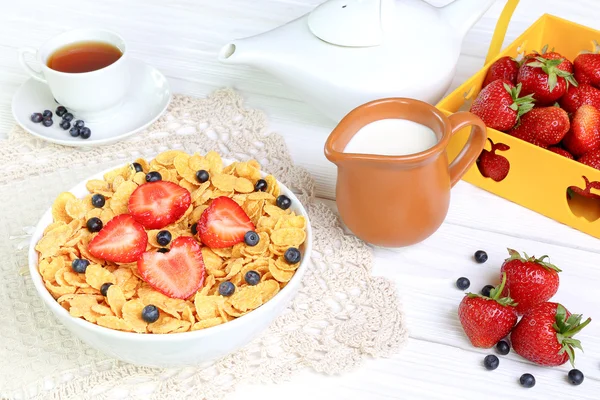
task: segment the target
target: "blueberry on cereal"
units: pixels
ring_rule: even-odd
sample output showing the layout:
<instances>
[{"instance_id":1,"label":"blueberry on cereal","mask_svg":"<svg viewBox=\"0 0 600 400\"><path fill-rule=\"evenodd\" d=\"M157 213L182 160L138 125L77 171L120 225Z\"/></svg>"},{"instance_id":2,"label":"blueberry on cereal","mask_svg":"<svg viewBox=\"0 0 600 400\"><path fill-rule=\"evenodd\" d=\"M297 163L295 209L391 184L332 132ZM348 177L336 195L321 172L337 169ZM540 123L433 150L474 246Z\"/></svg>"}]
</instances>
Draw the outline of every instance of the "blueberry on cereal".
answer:
<instances>
[{"instance_id":1,"label":"blueberry on cereal","mask_svg":"<svg viewBox=\"0 0 600 400\"><path fill-rule=\"evenodd\" d=\"M268 185L265 179L260 179L256 182L255 187L255 191L263 191L263 192L267 190Z\"/></svg>"},{"instance_id":2,"label":"blueberry on cereal","mask_svg":"<svg viewBox=\"0 0 600 400\"><path fill-rule=\"evenodd\" d=\"M94 233L94 232L98 232L102 229L103 225L102 221L98 218L97 217L93 217L88 220L86 224L87 229L91 232Z\"/></svg>"},{"instance_id":3,"label":"blueberry on cereal","mask_svg":"<svg viewBox=\"0 0 600 400\"><path fill-rule=\"evenodd\" d=\"M141 164L135 162L133 163L132 164L132 165L136 173L139 172L143 172L143 168L142 168Z\"/></svg>"},{"instance_id":4,"label":"blueberry on cereal","mask_svg":"<svg viewBox=\"0 0 600 400\"><path fill-rule=\"evenodd\" d=\"M88 260L82 259L76 259L72 261L71 266L73 270L74 271L78 273L85 273L85 272L87 268L90 263Z\"/></svg>"},{"instance_id":5,"label":"blueberry on cereal","mask_svg":"<svg viewBox=\"0 0 600 400\"><path fill-rule=\"evenodd\" d=\"M208 181L210 176L209 177L209 173L205 170L198 170L196 173L196 178L200 183L204 183Z\"/></svg>"},{"instance_id":6,"label":"blueberry on cereal","mask_svg":"<svg viewBox=\"0 0 600 400\"><path fill-rule=\"evenodd\" d=\"M291 205L291 201L288 196L283 195L281 195L277 197L276 202L277 206L282 209L285 210L287 210Z\"/></svg>"},{"instance_id":7,"label":"blueberry on cereal","mask_svg":"<svg viewBox=\"0 0 600 400\"><path fill-rule=\"evenodd\" d=\"M156 250L159 252L162 253L167 253L171 250L167 248L160 248Z\"/></svg>"},{"instance_id":8,"label":"blueberry on cereal","mask_svg":"<svg viewBox=\"0 0 600 400\"><path fill-rule=\"evenodd\" d=\"M197 225L199 224L195 223L191 226L191 232L193 235L197 235L198 231L197 230Z\"/></svg>"},{"instance_id":9,"label":"blueberry on cereal","mask_svg":"<svg viewBox=\"0 0 600 400\"><path fill-rule=\"evenodd\" d=\"M260 239L260 236L254 231L248 231L244 236L244 241L246 245L251 246L255 246L259 243Z\"/></svg>"},{"instance_id":10,"label":"blueberry on cereal","mask_svg":"<svg viewBox=\"0 0 600 400\"><path fill-rule=\"evenodd\" d=\"M147 174L146 175L145 180L148 182L154 182L162 180L162 177L160 173L156 171L152 171Z\"/></svg>"},{"instance_id":11,"label":"blueberry on cereal","mask_svg":"<svg viewBox=\"0 0 600 400\"><path fill-rule=\"evenodd\" d=\"M232 296L235 291L235 285L231 282L227 281L223 281L219 286L219 294L223 296Z\"/></svg>"},{"instance_id":12,"label":"blueberry on cereal","mask_svg":"<svg viewBox=\"0 0 600 400\"><path fill-rule=\"evenodd\" d=\"M94 194L91 199L92 205L96 208L102 208L105 204L105 197L101 194Z\"/></svg>"},{"instance_id":13,"label":"blueberry on cereal","mask_svg":"<svg viewBox=\"0 0 600 400\"><path fill-rule=\"evenodd\" d=\"M244 277L244 278L247 284L252 286L257 285L260 281L260 274L257 272L252 270L247 272L246 273Z\"/></svg>"},{"instance_id":14,"label":"blueberry on cereal","mask_svg":"<svg viewBox=\"0 0 600 400\"><path fill-rule=\"evenodd\" d=\"M291 247L285 251L284 256L285 260L290 264L295 264L301 261L301 254L300 252L297 248Z\"/></svg>"},{"instance_id":15,"label":"blueberry on cereal","mask_svg":"<svg viewBox=\"0 0 600 400\"><path fill-rule=\"evenodd\" d=\"M167 230L162 230L157 233L156 238L158 244L162 246L164 246L168 245L171 241L172 237L171 233Z\"/></svg>"},{"instance_id":16,"label":"blueberry on cereal","mask_svg":"<svg viewBox=\"0 0 600 400\"><path fill-rule=\"evenodd\" d=\"M152 305L146 305L142 310L142 318L145 322L150 323L156 322L159 318L160 315L159 310L156 306Z\"/></svg>"},{"instance_id":17,"label":"blueberry on cereal","mask_svg":"<svg viewBox=\"0 0 600 400\"><path fill-rule=\"evenodd\" d=\"M109 287L113 285L113 283L109 282L102 284L101 288L100 289L101 294L106 297L107 296L107 292L109 288Z\"/></svg>"}]
</instances>

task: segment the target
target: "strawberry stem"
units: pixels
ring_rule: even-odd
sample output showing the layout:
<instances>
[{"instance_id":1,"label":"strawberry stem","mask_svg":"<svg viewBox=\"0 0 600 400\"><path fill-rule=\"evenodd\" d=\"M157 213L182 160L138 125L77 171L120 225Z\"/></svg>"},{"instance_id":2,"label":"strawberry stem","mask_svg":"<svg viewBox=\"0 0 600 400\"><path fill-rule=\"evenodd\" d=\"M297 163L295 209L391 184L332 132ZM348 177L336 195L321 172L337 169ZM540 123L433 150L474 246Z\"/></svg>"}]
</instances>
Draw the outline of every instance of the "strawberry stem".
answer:
<instances>
[{"instance_id":1,"label":"strawberry stem","mask_svg":"<svg viewBox=\"0 0 600 400\"><path fill-rule=\"evenodd\" d=\"M534 59L538 61L533 61L526 64L528 66L536 68L541 68L548 76L548 86L551 93L556 86L558 82L558 77L565 78L568 83L576 87L578 86L578 84L574 77L572 73L559 69L558 66L559 65L566 60L564 58L556 59L548 59L541 57L535 57Z\"/></svg>"},{"instance_id":2,"label":"strawberry stem","mask_svg":"<svg viewBox=\"0 0 600 400\"><path fill-rule=\"evenodd\" d=\"M500 297L505 286L507 278L505 271L502 274L502 280L501 284L490 291L490 296L488 297L484 296L480 294L469 293L467 294L470 298L479 297L489 300L498 302L501 306L515 306L519 303L514 302L514 300L508 296L506 297Z\"/></svg>"},{"instance_id":3,"label":"strawberry stem","mask_svg":"<svg viewBox=\"0 0 600 400\"><path fill-rule=\"evenodd\" d=\"M553 270L557 272L562 272L562 270L555 265L543 260L550 257L545 255L537 259L535 256L529 257L524 251L525 258L521 257L520 253L518 251L508 248L508 252L510 257L505 260L505 262L513 261L514 260L518 260L522 262L532 262L537 264L549 270Z\"/></svg>"},{"instance_id":4,"label":"strawberry stem","mask_svg":"<svg viewBox=\"0 0 600 400\"><path fill-rule=\"evenodd\" d=\"M519 97L522 88L522 84L520 82L516 87L512 87L505 83L504 87L511 96L513 103L509 106L513 111L517 111L517 122L519 121L521 116L522 116L533 109L535 100L533 97L533 93L523 97Z\"/></svg>"},{"instance_id":5,"label":"strawberry stem","mask_svg":"<svg viewBox=\"0 0 600 400\"><path fill-rule=\"evenodd\" d=\"M581 323L582 315L578 314L572 314L567 319L567 310L560 304L558 304L555 316L555 323L553 327L557 333L557 340L562 346L558 354L567 353L571 364L574 368L575 364L575 356L574 349L576 348L584 351L579 340L573 338L573 336L580 332L583 329L591 322L591 318L588 318L585 322Z\"/></svg>"}]
</instances>

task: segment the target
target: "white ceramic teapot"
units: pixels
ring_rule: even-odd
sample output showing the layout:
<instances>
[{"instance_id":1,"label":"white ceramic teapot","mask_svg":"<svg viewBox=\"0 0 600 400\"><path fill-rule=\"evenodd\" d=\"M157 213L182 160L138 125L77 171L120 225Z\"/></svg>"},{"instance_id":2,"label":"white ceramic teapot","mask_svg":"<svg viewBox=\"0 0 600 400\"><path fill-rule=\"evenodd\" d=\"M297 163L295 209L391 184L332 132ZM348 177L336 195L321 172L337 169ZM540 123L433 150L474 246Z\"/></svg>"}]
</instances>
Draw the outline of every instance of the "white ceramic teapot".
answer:
<instances>
[{"instance_id":1,"label":"white ceramic teapot","mask_svg":"<svg viewBox=\"0 0 600 400\"><path fill-rule=\"evenodd\" d=\"M439 101L451 84L464 35L496 0L457 0L442 8L434 7L421 0L329 0L303 16L270 31L247 38L230 42L220 50L219 61L234 64L246 64L266 70L294 89L300 97L336 122L354 108L371 100L388 97L407 97L422 100L433 104Z\"/></svg>"}]
</instances>

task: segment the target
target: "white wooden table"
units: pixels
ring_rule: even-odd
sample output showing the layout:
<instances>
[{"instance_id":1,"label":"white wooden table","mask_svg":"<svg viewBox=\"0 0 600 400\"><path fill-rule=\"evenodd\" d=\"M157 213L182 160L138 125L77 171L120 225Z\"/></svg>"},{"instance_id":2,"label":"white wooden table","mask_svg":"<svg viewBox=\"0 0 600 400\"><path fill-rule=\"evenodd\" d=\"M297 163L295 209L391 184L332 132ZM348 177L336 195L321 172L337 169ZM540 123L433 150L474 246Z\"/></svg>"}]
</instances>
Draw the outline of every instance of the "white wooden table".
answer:
<instances>
[{"instance_id":1,"label":"white wooden table","mask_svg":"<svg viewBox=\"0 0 600 400\"><path fill-rule=\"evenodd\" d=\"M240 389L231 399L426 399L600 399L600 301L596 287L600 284L600 241L460 181L455 188L447 221L436 234L421 244L398 251L377 250L375 272L395 280L403 301L411 334L407 347L399 354L389 359L371 360L358 370L340 377L326 377L308 372L280 385L248 385ZM323 156L323 144L333 125L271 76L251 68L225 66L216 61L217 50L229 40L254 34L273 28L310 10L323 0L123 0L56 0L51 2L39 0L3 1L0 19L0 138L5 137L14 123L10 110L12 94L28 78L17 62L16 49L21 46L36 46L49 37L64 30L84 26L103 27L119 31L128 41L135 56L157 67L166 74L175 92L204 96L216 88L231 86L242 92L250 106L263 109L269 116L271 128L284 136L297 163L307 168L316 177L318 193L323 198L333 199L336 169ZM458 323L456 310L463 294L453 286L459 276L469 276L474 292L489 283L496 284L499 268L508 247L538 255L549 254L552 261L562 268L561 287L555 299L572 311L593 317L594 322L579 335L587 352L578 354L578 366L586 375L585 383L575 388L565 380L569 365L551 369L534 366L514 354L501 358L500 368L489 373L482 366L483 356L494 351L476 350L470 346ZM544 13L551 13L600 30L600 2L593 0L522 0L512 19L505 43L509 43ZM466 36L453 88L481 67L496 21L505 1L499 0ZM518 384L518 377L526 371L534 374L538 382L534 389L523 389ZM476 249L486 249L491 259L484 265L475 264L470 258ZM450 0L432 0L431 4L444 5Z\"/></svg>"}]
</instances>

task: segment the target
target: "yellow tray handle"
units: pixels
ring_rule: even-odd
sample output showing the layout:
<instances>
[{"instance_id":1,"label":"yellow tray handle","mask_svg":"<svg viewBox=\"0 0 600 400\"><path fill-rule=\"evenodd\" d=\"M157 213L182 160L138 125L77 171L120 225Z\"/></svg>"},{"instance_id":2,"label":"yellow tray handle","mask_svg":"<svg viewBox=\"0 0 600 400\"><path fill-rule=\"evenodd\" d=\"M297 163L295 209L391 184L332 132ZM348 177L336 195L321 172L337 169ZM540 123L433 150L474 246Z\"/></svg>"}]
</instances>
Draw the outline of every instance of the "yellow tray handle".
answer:
<instances>
[{"instance_id":1,"label":"yellow tray handle","mask_svg":"<svg viewBox=\"0 0 600 400\"><path fill-rule=\"evenodd\" d=\"M499 18L494 31L488 52L486 57L485 64L487 64L500 53L502 45L504 41L506 33L509 23L514 11L519 3L519 0L508 0Z\"/></svg>"}]
</instances>

